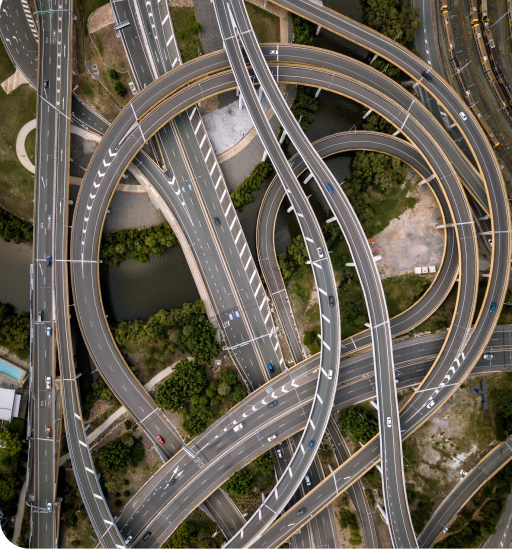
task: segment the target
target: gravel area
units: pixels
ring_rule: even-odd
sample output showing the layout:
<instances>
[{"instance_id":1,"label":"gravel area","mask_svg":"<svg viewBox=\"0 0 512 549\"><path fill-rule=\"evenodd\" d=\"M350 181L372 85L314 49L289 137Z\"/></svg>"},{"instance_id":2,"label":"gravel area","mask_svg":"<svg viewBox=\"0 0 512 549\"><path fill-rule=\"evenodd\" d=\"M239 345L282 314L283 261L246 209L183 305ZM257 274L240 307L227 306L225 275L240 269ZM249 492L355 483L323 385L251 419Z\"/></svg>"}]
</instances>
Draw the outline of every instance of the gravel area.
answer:
<instances>
[{"instance_id":1,"label":"gravel area","mask_svg":"<svg viewBox=\"0 0 512 549\"><path fill-rule=\"evenodd\" d=\"M113 232L125 229L138 229L145 228L163 223L165 219L161 212L156 209L150 200L147 194L116 192L110 204L110 209L111 213L107 215L104 228L104 232Z\"/></svg>"},{"instance_id":2,"label":"gravel area","mask_svg":"<svg viewBox=\"0 0 512 549\"><path fill-rule=\"evenodd\" d=\"M202 29L200 33L200 37L203 47L205 53L209 53L215 51L223 49L223 45L222 40L218 26L213 5L210 0L194 0L197 21L200 23Z\"/></svg>"}]
</instances>

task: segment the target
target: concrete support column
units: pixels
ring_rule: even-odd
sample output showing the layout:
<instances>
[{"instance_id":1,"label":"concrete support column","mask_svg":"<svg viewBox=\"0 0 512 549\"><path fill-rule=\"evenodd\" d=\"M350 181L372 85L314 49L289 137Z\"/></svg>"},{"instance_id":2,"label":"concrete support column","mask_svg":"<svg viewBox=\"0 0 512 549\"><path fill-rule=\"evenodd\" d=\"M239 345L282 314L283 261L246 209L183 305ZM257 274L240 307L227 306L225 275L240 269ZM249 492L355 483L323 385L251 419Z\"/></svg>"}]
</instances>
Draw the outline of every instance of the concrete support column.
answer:
<instances>
[{"instance_id":1,"label":"concrete support column","mask_svg":"<svg viewBox=\"0 0 512 549\"><path fill-rule=\"evenodd\" d=\"M321 30L321 26L319 24L316 31L316 35L318 36Z\"/></svg>"},{"instance_id":2,"label":"concrete support column","mask_svg":"<svg viewBox=\"0 0 512 549\"><path fill-rule=\"evenodd\" d=\"M239 108L240 110L243 109L243 103L244 105L243 98L242 94L241 93L239 96Z\"/></svg>"},{"instance_id":3,"label":"concrete support column","mask_svg":"<svg viewBox=\"0 0 512 549\"><path fill-rule=\"evenodd\" d=\"M363 117L363 119L365 119L374 111L371 109L369 109L365 114Z\"/></svg>"},{"instance_id":4,"label":"concrete support column","mask_svg":"<svg viewBox=\"0 0 512 549\"><path fill-rule=\"evenodd\" d=\"M286 132L283 128L283 132L279 142L281 144L283 143L286 137Z\"/></svg>"},{"instance_id":5,"label":"concrete support column","mask_svg":"<svg viewBox=\"0 0 512 549\"><path fill-rule=\"evenodd\" d=\"M236 90L236 94L237 98L239 96L240 92L239 88L237 86Z\"/></svg>"},{"instance_id":6,"label":"concrete support column","mask_svg":"<svg viewBox=\"0 0 512 549\"><path fill-rule=\"evenodd\" d=\"M266 150L265 149L262 159L262 161L265 161L267 157L268 154Z\"/></svg>"},{"instance_id":7,"label":"concrete support column","mask_svg":"<svg viewBox=\"0 0 512 549\"><path fill-rule=\"evenodd\" d=\"M315 97L316 98L319 96L321 89L322 88L318 88L316 92Z\"/></svg>"}]
</instances>

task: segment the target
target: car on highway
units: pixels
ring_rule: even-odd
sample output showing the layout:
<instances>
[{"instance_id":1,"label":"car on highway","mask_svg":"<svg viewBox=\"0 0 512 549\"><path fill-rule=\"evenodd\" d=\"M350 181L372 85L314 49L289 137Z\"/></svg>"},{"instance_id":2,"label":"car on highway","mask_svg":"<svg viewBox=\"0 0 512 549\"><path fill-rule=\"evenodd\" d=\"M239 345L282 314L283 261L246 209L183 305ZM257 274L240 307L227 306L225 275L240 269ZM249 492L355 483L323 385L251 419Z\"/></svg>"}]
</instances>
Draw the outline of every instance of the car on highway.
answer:
<instances>
[{"instance_id":1,"label":"car on highway","mask_svg":"<svg viewBox=\"0 0 512 549\"><path fill-rule=\"evenodd\" d=\"M241 422L234 426L233 430L234 432L238 432L240 430L244 428L244 424L245 423Z\"/></svg>"},{"instance_id":2,"label":"car on highway","mask_svg":"<svg viewBox=\"0 0 512 549\"><path fill-rule=\"evenodd\" d=\"M167 180L171 180L171 175L169 171L168 170L164 170L163 172Z\"/></svg>"},{"instance_id":3,"label":"car on highway","mask_svg":"<svg viewBox=\"0 0 512 549\"><path fill-rule=\"evenodd\" d=\"M46 334L48 337L52 335L52 330L51 326L47 326L46 329Z\"/></svg>"},{"instance_id":4,"label":"car on highway","mask_svg":"<svg viewBox=\"0 0 512 549\"><path fill-rule=\"evenodd\" d=\"M269 436L267 440L270 442L274 440L277 436L277 434L274 434L270 436L270 438Z\"/></svg>"},{"instance_id":5,"label":"car on highway","mask_svg":"<svg viewBox=\"0 0 512 549\"><path fill-rule=\"evenodd\" d=\"M387 427L391 427L392 423L391 421L391 417L387 417Z\"/></svg>"},{"instance_id":6,"label":"car on highway","mask_svg":"<svg viewBox=\"0 0 512 549\"><path fill-rule=\"evenodd\" d=\"M432 78L428 72L424 71L423 73L422 71L422 75L427 81L432 82L433 79Z\"/></svg>"},{"instance_id":7,"label":"car on highway","mask_svg":"<svg viewBox=\"0 0 512 549\"><path fill-rule=\"evenodd\" d=\"M333 194L334 193L334 189L332 187L328 182L326 185L326 187L327 189L330 194Z\"/></svg>"},{"instance_id":8,"label":"car on highway","mask_svg":"<svg viewBox=\"0 0 512 549\"><path fill-rule=\"evenodd\" d=\"M492 313L496 311L496 304L494 301L491 305L490 310L491 314Z\"/></svg>"},{"instance_id":9,"label":"car on highway","mask_svg":"<svg viewBox=\"0 0 512 549\"><path fill-rule=\"evenodd\" d=\"M48 393L48 407L50 407L51 403L51 393Z\"/></svg>"},{"instance_id":10,"label":"car on highway","mask_svg":"<svg viewBox=\"0 0 512 549\"><path fill-rule=\"evenodd\" d=\"M48 217L47 224L47 228L50 229L51 227L51 214L49 214Z\"/></svg>"},{"instance_id":11,"label":"car on highway","mask_svg":"<svg viewBox=\"0 0 512 549\"><path fill-rule=\"evenodd\" d=\"M400 381L398 378L395 378L395 382L397 385Z\"/></svg>"},{"instance_id":12,"label":"car on highway","mask_svg":"<svg viewBox=\"0 0 512 549\"><path fill-rule=\"evenodd\" d=\"M235 310L234 313L236 318L240 318L240 314L238 310Z\"/></svg>"},{"instance_id":13,"label":"car on highway","mask_svg":"<svg viewBox=\"0 0 512 549\"><path fill-rule=\"evenodd\" d=\"M277 449L277 452L276 450L278 458L281 459L283 458L283 455L281 449Z\"/></svg>"},{"instance_id":14,"label":"car on highway","mask_svg":"<svg viewBox=\"0 0 512 549\"><path fill-rule=\"evenodd\" d=\"M183 186L182 185L181 189L184 194L186 191L185 187Z\"/></svg>"},{"instance_id":15,"label":"car on highway","mask_svg":"<svg viewBox=\"0 0 512 549\"><path fill-rule=\"evenodd\" d=\"M49 88L50 85L49 80L45 79L43 81L44 88Z\"/></svg>"},{"instance_id":16,"label":"car on highway","mask_svg":"<svg viewBox=\"0 0 512 549\"><path fill-rule=\"evenodd\" d=\"M51 266L52 262L52 257L49 255L47 255L46 260L46 264L47 266Z\"/></svg>"},{"instance_id":17,"label":"car on highway","mask_svg":"<svg viewBox=\"0 0 512 549\"><path fill-rule=\"evenodd\" d=\"M430 400L430 402L426 405L427 409L431 409L435 404L435 400Z\"/></svg>"},{"instance_id":18,"label":"car on highway","mask_svg":"<svg viewBox=\"0 0 512 549\"><path fill-rule=\"evenodd\" d=\"M487 239L489 246L490 247L492 248L492 239L488 238L490 239Z\"/></svg>"},{"instance_id":19,"label":"car on highway","mask_svg":"<svg viewBox=\"0 0 512 549\"><path fill-rule=\"evenodd\" d=\"M318 247L317 249L319 257L322 258L324 257L324 253L321 247Z\"/></svg>"},{"instance_id":20,"label":"car on highway","mask_svg":"<svg viewBox=\"0 0 512 549\"><path fill-rule=\"evenodd\" d=\"M48 502L46 507L48 512L52 511L53 509L53 504L50 502Z\"/></svg>"},{"instance_id":21,"label":"car on highway","mask_svg":"<svg viewBox=\"0 0 512 549\"><path fill-rule=\"evenodd\" d=\"M127 545L132 541L133 537L132 535L129 535L124 542L125 545Z\"/></svg>"},{"instance_id":22,"label":"car on highway","mask_svg":"<svg viewBox=\"0 0 512 549\"><path fill-rule=\"evenodd\" d=\"M329 306L331 306L331 307L335 305L334 297L333 296L329 296Z\"/></svg>"},{"instance_id":23,"label":"car on highway","mask_svg":"<svg viewBox=\"0 0 512 549\"><path fill-rule=\"evenodd\" d=\"M464 121L467 121L467 117L464 112L459 112L459 114L460 118Z\"/></svg>"},{"instance_id":24,"label":"car on highway","mask_svg":"<svg viewBox=\"0 0 512 549\"><path fill-rule=\"evenodd\" d=\"M161 444L164 444L165 440L164 442L164 439L159 435L156 436L157 441Z\"/></svg>"},{"instance_id":25,"label":"car on highway","mask_svg":"<svg viewBox=\"0 0 512 549\"><path fill-rule=\"evenodd\" d=\"M270 53L270 55L276 55L278 54L278 50L271 50Z\"/></svg>"},{"instance_id":26,"label":"car on highway","mask_svg":"<svg viewBox=\"0 0 512 549\"><path fill-rule=\"evenodd\" d=\"M121 145L121 143L118 143L115 148L115 151L119 150L119 149Z\"/></svg>"},{"instance_id":27,"label":"car on highway","mask_svg":"<svg viewBox=\"0 0 512 549\"><path fill-rule=\"evenodd\" d=\"M44 315L43 310L39 310L38 313L38 322L42 322L43 321Z\"/></svg>"},{"instance_id":28,"label":"car on highway","mask_svg":"<svg viewBox=\"0 0 512 549\"><path fill-rule=\"evenodd\" d=\"M270 363L269 362L268 367L270 373L274 373L274 369L272 364Z\"/></svg>"},{"instance_id":29,"label":"car on highway","mask_svg":"<svg viewBox=\"0 0 512 549\"><path fill-rule=\"evenodd\" d=\"M302 508L297 512L297 516L301 516L302 515L306 512L306 508Z\"/></svg>"},{"instance_id":30,"label":"car on highway","mask_svg":"<svg viewBox=\"0 0 512 549\"><path fill-rule=\"evenodd\" d=\"M278 403L278 402L279 401L275 400L273 401L267 405L269 406L267 407L271 408L275 407Z\"/></svg>"},{"instance_id":31,"label":"car on highway","mask_svg":"<svg viewBox=\"0 0 512 549\"><path fill-rule=\"evenodd\" d=\"M314 445L314 441L312 440L311 440L308 446L308 450L312 449Z\"/></svg>"},{"instance_id":32,"label":"car on highway","mask_svg":"<svg viewBox=\"0 0 512 549\"><path fill-rule=\"evenodd\" d=\"M190 183L188 184L189 190L192 190L192 185Z\"/></svg>"},{"instance_id":33,"label":"car on highway","mask_svg":"<svg viewBox=\"0 0 512 549\"><path fill-rule=\"evenodd\" d=\"M168 481L164 487L164 489L167 488L167 487L172 485L176 482L177 478L176 477L172 477L170 481Z\"/></svg>"},{"instance_id":34,"label":"car on highway","mask_svg":"<svg viewBox=\"0 0 512 549\"><path fill-rule=\"evenodd\" d=\"M493 358L493 354L491 354L487 353L489 354L484 354L483 357L484 359L489 360Z\"/></svg>"},{"instance_id":35,"label":"car on highway","mask_svg":"<svg viewBox=\"0 0 512 549\"><path fill-rule=\"evenodd\" d=\"M148 532L144 535L143 540L144 541L146 541L151 537L152 533L153 532Z\"/></svg>"},{"instance_id":36,"label":"car on highway","mask_svg":"<svg viewBox=\"0 0 512 549\"><path fill-rule=\"evenodd\" d=\"M329 379L327 380L331 380L333 376L333 369L329 369L327 378Z\"/></svg>"},{"instance_id":37,"label":"car on highway","mask_svg":"<svg viewBox=\"0 0 512 549\"><path fill-rule=\"evenodd\" d=\"M51 389L52 384L52 380L51 376L46 376L45 380L46 388L47 389Z\"/></svg>"},{"instance_id":38,"label":"car on highway","mask_svg":"<svg viewBox=\"0 0 512 549\"><path fill-rule=\"evenodd\" d=\"M234 318L232 314L230 313L228 313L228 316L229 320L233 320Z\"/></svg>"},{"instance_id":39,"label":"car on highway","mask_svg":"<svg viewBox=\"0 0 512 549\"><path fill-rule=\"evenodd\" d=\"M46 430L46 437L47 439L51 439L52 435L52 431L50 427L47 427Z\"/></svg>"},{"instance_id":40,"label":"car on highway","mask_svg":"<svg viewBox=\"0 0 512 549\"><path fill-rule=\"evenodd\" d=\"M221 223L218 217L215 217L214 219L215 225L220 226L221 224Z\"/></svg>"},{"instance_id":41,"label":"car on highway","mask_svg":"<svg viewBox=\"0 0 512 549\"><path fill-rule=\"evenodd\" d=\"M307 485L307 486L311 486L311 480L309 476L310 475L305 475L304 479Z\"/></svg>"}]
</instances>

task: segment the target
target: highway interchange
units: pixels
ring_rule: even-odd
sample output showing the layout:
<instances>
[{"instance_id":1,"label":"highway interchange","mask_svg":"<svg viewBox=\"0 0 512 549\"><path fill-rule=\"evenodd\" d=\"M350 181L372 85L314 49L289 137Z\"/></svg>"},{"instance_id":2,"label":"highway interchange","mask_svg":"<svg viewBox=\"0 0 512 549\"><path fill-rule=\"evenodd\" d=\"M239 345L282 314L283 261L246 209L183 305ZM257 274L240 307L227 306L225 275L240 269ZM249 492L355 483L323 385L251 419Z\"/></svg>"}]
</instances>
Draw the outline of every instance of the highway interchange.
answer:
<instances>
[{"instance_id":1,"label":"highway interchange","mask_svg":"<svg viewBox=\"0 0 512 549\"><path fill-rule=\"evenodd\" d=\"M390 530L394 547L417 546L406 500L400 440L412 432L440 407L477 364L492 335L498 315L488 314L492 302L500 308L508 281L510 255L508 203L497 161L475 119L457 95L436 73L431 83L420 76L428 66L395 43L338 14L305 0L279 4L364 46L401 67L438 99L464 134L478 167L477 172L430 113L401 87L363 64L331 52L282 44L259 47L244 8L236 2L214 2L226 49L181 65L168 12L147 10L141 1L115 17L132 19L131 32L137 32L136 18L145 31L134 51L124 42L140 92L110 127L75 99L70 106L70 12L49 14L68 45L56 53L67 57L64 76L54 58L47 89L44 82L52 55L44 53L54 39L53 29L40 24L39 68L38 144L46 125L54 140L52 155L39 146L36 164L36 228L44 218L45 234L35 231L34 314L51 299L59 353L66 425L77 419L73 465L80 480L89 469L93 478L81 484L82 497L103 546L119 546L129 532L138 546L161 545L189 512L207 498L232 472L270 446L259 437L281 420L277 442L303 430L302 439L295 442L295 453L278 482L275 492L247 524L235 519L241 530L228 541L231 546L274 546L290 536L383 456L386 506L393 518ZM192 244L196 240L203 253L194 250L227 345L250 342L231 354L252 393L243 403L256 413L243 412L248 427L239 438L228 427L244 408L237 407L191 443L198 456L193 460L179 449L182 443L174 427L128 369L112 339L100 300L97 261L102 225L115 186L132 159L165 200ZM389 322L377 271L361 228L341 190L333 195L325 191L326 182L340 190L319 155L304 137L275 83L302 83L349 96L384 116L418 148L366 134L356 145L345 135L333 140L329 154L361 147L398 155L430 181L448 224L443 265L429 292L412 308ZM225 184L194 104L207 96L238 87L283 186L271 198L278 205L287 193L305 237L319 293L322 321L322 353L269 381L267 362L284 365L266 296L258 277L251 287L256 269L229 197L223 204ZM72 273L77 314L88 348L107 383L152 439L165 432L164 465L150 485L164 500L152 502L153 518L142 521L136 517L144 489L128 505L115 526L98 489L80 415L69 333L67 275L67 183L69 120L105 135L86 172L75 211L71 241ZM391 436L375 439L342 465L334 472L268 528L294 494L315 457L317 443L330 423L331 410L375 396L376 385L381 426L387 416L392 418ZM323 235L296 176L307 168L313 174L347 238L367 297L371 329L347 342L340 342L337 292ZM391 337L409 330L434 312L459 276L456 318L447 337L431 355L420 375L402 369L399 387L421 383L423 391L415 394L398 416ZM459 178L479 204L490 213L493 241L491 271L484 303L471 331L478 277L475 227ZM259 83L301 156L302 168L290 168L264 116L253 83ZM34 325L34 391L38 391L47 375L55 377L54 347L44 350L51 341ZM350 384L337 378L341 343L344 355L372 344L363 378ZM39 456L48 423L58 424L52 431L54 447L59 423L54 405L35 408L33 452ZM54 546L57 513L37 513L35 546ZM39 507L54 498L56 465L38 462L52 477L34 489ZM257 410L270 417L267 407L255 405L271 382L271 399L281 390L279 411L263 424ZM289 342L298 341L285 300L274 302ZM164 493L165 474L176 466L181 467L180 485L172 495ZM274 260L264 272L271 295L281 285ZM224 266L211 280L224 280L224 296L212 289L207 271L212 264ZM266 221L259 239L272 259L273 233ZM156 133L157 163L138 151ZM237 327L226 326L222 316L238 306L243 318ZM297 505L307 505L308 513L287 526L282 526ZM472 488L466 479L451 508L438 510L453 516L453 508ZM34 82L33 58L21 55L30 82ZM198 193L180 193L179 180L192 181ZM47 255L53 256L50 287L43 276ZM225 287L238 288L241 279L253 291L228 295ZM139 539L151 523L155 534L147 544ZM219 207L223 229L217 232L211 223ZM301 387L305 397L288 394L286 386ZM0 32L5 42L9 24L0 17ZM301 346L290 343L296 361L301 360ZM57 113L44 117L44 99ZM494 362L509 363L505 349ZM175 504L187 486L188 495L179 506ZM425 405L434 396L436 405L427 413ZM247 314L255 300L260 314ZM219 471L212 472L221 455L225 458ZM263 213L275 220L278 208ZM375 374L375 383L369 391L369 374ZM48 203L52 203L53 219L47 218ZM334 296L335 307L328 307L327 296ZM248 70L240 45L253 67ZM208 253L200 242L214 243ZM500 452L500 463L512 457ZM458 113L468 113L462 125ZM240 280L230 279L236 269ZM313 451L304 450L311 439ZM483 479L473 478L476 487ZM242 449L232 456L233 447Z\"/></svg>"}]
</instances>

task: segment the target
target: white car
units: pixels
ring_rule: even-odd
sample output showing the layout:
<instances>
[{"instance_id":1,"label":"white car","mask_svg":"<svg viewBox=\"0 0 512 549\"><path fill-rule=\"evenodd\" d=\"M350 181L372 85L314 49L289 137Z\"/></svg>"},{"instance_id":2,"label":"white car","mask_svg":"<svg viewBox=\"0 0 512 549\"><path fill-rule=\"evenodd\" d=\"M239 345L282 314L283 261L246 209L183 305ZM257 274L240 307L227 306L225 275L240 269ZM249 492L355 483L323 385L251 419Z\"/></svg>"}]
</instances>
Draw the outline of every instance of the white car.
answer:
<instances>
[{"instance_id":1,"label":"white car","mask_svg":"<svg viewBox=\"0 0 512 549\"><path fill-rule=\"evenodd\" d=\"M464 112L459 112L459 114L460 118L464 121L467 121L467 117Z\"/></svg>"},{"instance_id":2,"label":"white car","mask_svg":"<svg viewBox=\"0 0 512 549\"><path fill-rule=\"evenodd\" d=\"M487 239L489 245L492 249L492 239L488 238L490 239Z\"/></svg>"},{"instance_id":3,"label":"white car","mask_svg":"<svg viewBox=\"0 0 512 549\"><path fill-rule=\"evenodd\" d=\"M51 389L52 382L52 378L50 376L46 376L45 380L46 384L46 389Z\"/></svg>"},{"instance_id":4,"label":"white car","mask_svg":"<svg viewBox=\"0 0 512 549\"><path fill-rule=\"evenodd\" d=\"M270 53L270 55L276 55L278 54L278 50L271 50Z\"/></svg>"},{"instance_id":5,"label":"white car","mask_svg":"<svg viewBox=\"0 0 512 549\"><path fill-rule=\"evenodd\" d=\"M324 257L324 253L321 247L318 247L317 250L320 258L322 259Z\"/></svg>"},{"instance_id":6,"label":"white car","mask_svg":"<svg viewBox=\"0 0 512 549\"><path fill-rule=\"evenodd\" d=\"M304 479L305 479L307 486L311 486L311 480L309 476L310 475L305 475Z\"/></svg>"},{"instance_id":7,"label":"white car","mask_svg":"<svg viewBox=\"0 0 512 549\"><path fill-rule=\"evenodd\" d=\"M484 354L483 357L484 359L489 360L493 358L493 354Z\"/></svg>"},{"instance_id":8,"label":"white car","mask_svg":"<svg viewBox=\"0 0 512 549\"><path fill-rule=\"evenodd\" d=\"M435 404L435 400L430 400L426 407L428 408L426 409L431 409Z\"/></svg>"},{"instance_id":9,"label":"white car","mask_svg":"<svg viewBox=\"0 0 512 549\"><path fill-rule=\"evenodd\" d=\"M277 434L275 434L271 435L269 438L268 436L268 441L270 442L274 440L277 436Z\"/></svg>"},{"instance_id":10,"label":"white car","mask_svg":"<svg viewBox=\"0 0 512 549\"><path fill-rule=\"evenodd\" d=\"M391 427L392 422L391 421L391 417L387 417L387 427Z\"/></svg>"},{"instance_id":11,"label":"white car","mask_svg":"<svg viewBox=\"0 0 512 549\"><path fill-rule=\"evenodd\" d=\"M333 370L331 369L329 369L327 378L329 379L327 380L331 380L333 376Z\"/></svg>"},{"instance_id":12,"label":"white car","mask_svg":"<svg viewBox=\"0 0 512 549\"><path fill-rule=\"evenodd\" d=\"M237 424L233 429L234 432L238 432L239 430L243 429L244 425L244 424L245 423L241 422Z\"/></svg>"},{"instance_id":13,"label":"white car","mask_svg":"<svg viewBox=\"0 0 512 549\"><path fill-rule=\"evenodd\" d=\"M282 460L283 456L281 449L277 449L277 455L280 460L281 458Z\"/></svg>"}]
</instances>

